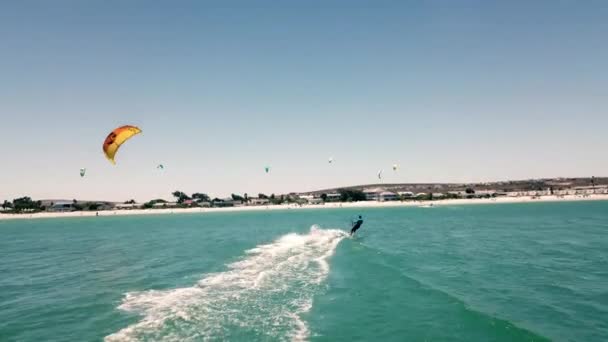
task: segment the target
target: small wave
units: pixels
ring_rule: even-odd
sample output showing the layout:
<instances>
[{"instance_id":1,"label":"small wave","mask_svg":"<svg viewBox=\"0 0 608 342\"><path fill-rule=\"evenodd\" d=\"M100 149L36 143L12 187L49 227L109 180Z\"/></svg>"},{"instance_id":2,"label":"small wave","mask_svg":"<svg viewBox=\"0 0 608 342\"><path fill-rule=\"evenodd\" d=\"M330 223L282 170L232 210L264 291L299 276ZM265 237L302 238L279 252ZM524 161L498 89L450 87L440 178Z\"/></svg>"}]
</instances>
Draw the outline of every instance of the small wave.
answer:
<instances>
[{"instance_id":1,"label":"small wave","mask_svg":"<svg viewBox=\"0 0 608 342\"><path fill-rule=\"evenodd\" d=\"M192 287L167 290L153 290L126 294L119 309L140 314L143 318L136 323L106 337L106 342L152 340L175 341L243 339L249 340L264 339L303 341L309 337L308 327L300 316L311 309L313 296L329 272L328 258L333 254L338 244L347 234L340 230L323 230L314 225L308 234L288 234L269 244L261 245L247 251L244 258L227 266L227 271L208 275Z\"/></svg>"}]
</instances>

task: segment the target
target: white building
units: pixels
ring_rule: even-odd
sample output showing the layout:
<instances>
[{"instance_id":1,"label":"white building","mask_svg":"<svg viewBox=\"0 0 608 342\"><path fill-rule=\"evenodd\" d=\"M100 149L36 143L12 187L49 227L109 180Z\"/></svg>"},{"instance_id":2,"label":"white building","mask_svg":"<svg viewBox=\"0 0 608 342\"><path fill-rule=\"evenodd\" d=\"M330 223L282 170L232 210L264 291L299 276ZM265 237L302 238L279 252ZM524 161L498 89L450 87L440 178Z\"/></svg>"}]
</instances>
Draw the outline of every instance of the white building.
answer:
<instances>
[{"instance_id":1,"label":"white building","mask_svg":"<svg viewBox=\"0 0 608 342\"><path fill-rule=\"evenodd\" d=\"M142 204L136 204L138 203L133 204L129 204L119 203L120 204L116 204L115 207L118 210L126 210L137 209L142 207Z\"/></svg>"},{"instance_id":2,"label":"white building","mask_svg":"<svg viewBox=\"0 0 608 342\"><path fill-rule=\"evenodd\" d=\"M311 204L319 204L323 203L323 201L319 196L309 195L298 195L298 201L296 201L300 204L306 203Z\"/></svg>"},{"instance_id":3,"label":"white building","mask_svg":"<svg viewBox=\"0 0 608 342\"><path fill-rule=\"evenodd\" d=\"M404 191L402 192L398 192L398 195L404 198L412 198L416 195L412 192L408 191Z\"/></svg>"},{"instance_id":4,"label":"white building","mask_svg":"<svg viewBox=\"0 0 608 342\"><path fill-rule=\"evenodd\" d=\"M152 206L155 208L173 208L178 206L177 202L158 202L160 203L156 203Z\"/></svg>"},{"instance_id":5,"label":"white building","mask_svg":"<svg viewBox=\"0 0 608 342\"><path fill-rule=\"evenodd\" d=\"M370 189L366 189L362 192L365 194L366 200L369 200L376 201L380 200L380 194L385 190L381 188L372 188Z\"/></svg>"},{"instance_id":6,"label":"white building","mask_svg":"<svg viewBox=\"0 0 608 342\"><path fill-rule=\"evenodd\" d=\"M599 185L597 186L586 186L576 187L572 190L575 190L577 195L578 194L582 195L599 194L605 193L607 192L607 188L608 186L604 185Z\"/></svg>"},{"instance_id":7,"label":"white building","mask_svg":"<svg viewBox=\"0 0 608 342\"><path fill-rule=\"evenodd\" d=\"M386 191L384 191L380 193L378 197L379 199L379 201L392 201L397 200L399 199L398 195L392 192Z\"/></svg>"},{"instance_id":8,"label":"white building","mask_svg":"<svg viewBox=\"0 0 608 342\"><path fill-rule=\"evenodd\" d=\"M476 190L474 195L476 196L474 197L494 196L496 195L496 190Z\"/></svg>"},{"instance_id":9,"label":"white building","mask_svg":"<svg viewBox=\"0 0 608 342\"><path fill-rule=\"evenodd\" d=\"M266 198L250 198L249 201L251 205L268 205L270 201Z\"/></svg>"}]
</instances>

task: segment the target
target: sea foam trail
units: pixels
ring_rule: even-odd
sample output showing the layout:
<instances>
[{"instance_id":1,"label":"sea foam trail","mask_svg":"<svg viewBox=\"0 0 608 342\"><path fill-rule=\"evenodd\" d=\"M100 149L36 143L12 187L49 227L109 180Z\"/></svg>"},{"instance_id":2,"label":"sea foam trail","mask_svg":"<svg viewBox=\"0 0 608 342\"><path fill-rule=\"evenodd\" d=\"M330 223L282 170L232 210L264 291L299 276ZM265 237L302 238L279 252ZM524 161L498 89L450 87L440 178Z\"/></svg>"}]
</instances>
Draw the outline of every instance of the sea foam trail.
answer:
<instances>
[{"instance_id":1,"label":"sea foam trail","mask_svg":"<svg viewBox=\"0 0 608 342\"><path fill-rule=\"evenodd\" d=\"M288 234L271 243L259 246L247 251L245 256L239 261L228 265L228 271L208 275L192 287L158 291L131 292L126 294L119 309L143 315L140 321L106 337L105 341L154 341L245 340L264 339L298 341L307 340L310 331L300 315L310 310L314 295L329 272L328 258L333 254L338 244L347 234L340 230L322 230L313 226L308 234Z\"/></svg>"}]
</instances>

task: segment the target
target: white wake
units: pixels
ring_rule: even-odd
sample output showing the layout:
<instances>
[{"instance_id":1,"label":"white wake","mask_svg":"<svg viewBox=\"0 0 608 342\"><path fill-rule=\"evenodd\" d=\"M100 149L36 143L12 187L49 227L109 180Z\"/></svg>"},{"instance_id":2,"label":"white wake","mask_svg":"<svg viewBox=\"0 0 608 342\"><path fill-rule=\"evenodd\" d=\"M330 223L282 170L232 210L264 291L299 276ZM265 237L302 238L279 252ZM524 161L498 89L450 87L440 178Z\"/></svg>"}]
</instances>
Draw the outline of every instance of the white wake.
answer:
<instances>
[{"instance_id":1,"label":"white wake","mask_svg":"<svg viewBox=\"0 0 608 342\"><path fill-rule=\"evenodd\" d=\"M140 321L106 337L106 341L151 341L248 340L264 339L300 341L309 338L309 329L300 316L311 309L313 296L329 272L328 259L334 252L338 244L347 234L340 230L321 230L313 226L308 234L288 234L271 243L259 246L246 252L242 260L228 265L228 271L206 275L194 287L126 293L120 308L125 311L139 313L142 317Z\"/></svg>"}]
</instances>

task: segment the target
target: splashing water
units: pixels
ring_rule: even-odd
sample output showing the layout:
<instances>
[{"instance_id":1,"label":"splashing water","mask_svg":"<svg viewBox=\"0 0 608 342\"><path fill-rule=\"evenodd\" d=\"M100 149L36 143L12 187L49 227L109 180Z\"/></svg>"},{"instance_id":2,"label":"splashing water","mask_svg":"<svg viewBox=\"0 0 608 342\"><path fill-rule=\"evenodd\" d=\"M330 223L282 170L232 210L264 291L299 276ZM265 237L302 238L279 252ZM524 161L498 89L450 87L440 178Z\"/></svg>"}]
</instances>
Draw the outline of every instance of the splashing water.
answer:
<instances>
[{"instance_id":1,"label":"splashing water","mask_svg":"<svg viewBox=\"0 0 608 342\"><path fill-rule=\"evenodd\" d=\"M338 244L347 234L340 230L322 230L314 225L308 234L288 234L271 243L258 246L246 252L246 256L239 261L228 265L228 271L208 275L192 287L158 291L128 292L119 308L126 311L142 314L140 321L106 337L105 341L178 341L244 339L265 339L302 341L309 337L309 329L300 316L312 308L312 299L329 272L328 258L333 254Z\"/></svg>"}]
</instances>

